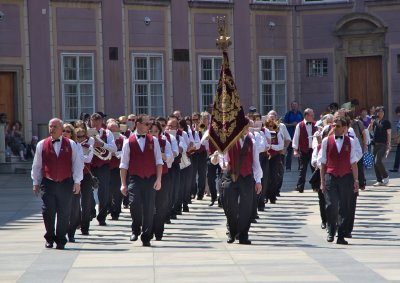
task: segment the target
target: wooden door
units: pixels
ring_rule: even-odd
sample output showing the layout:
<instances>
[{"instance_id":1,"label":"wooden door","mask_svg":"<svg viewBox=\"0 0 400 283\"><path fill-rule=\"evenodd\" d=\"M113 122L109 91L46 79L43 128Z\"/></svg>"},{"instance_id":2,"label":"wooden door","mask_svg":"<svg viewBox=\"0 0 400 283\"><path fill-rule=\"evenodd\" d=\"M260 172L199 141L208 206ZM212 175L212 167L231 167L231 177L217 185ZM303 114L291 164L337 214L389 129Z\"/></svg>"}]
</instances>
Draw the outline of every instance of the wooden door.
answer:
<instances>
[{"instance_id":1,"label":"wooden door","mask_svg":"<svg viewBox=\"0 0 400 283\"><path fill-rule=\"evenodd\" d=\"M356 99L359 101L359 105L356 109L356 113L358 116L360 108L366 108L373 106L383 105L383 91L382 60L382 56L372 56L370 57L359 57L347 58L348 78L348 96L347 101L351 101L352 99Z\"/></svg>"},{"instance_id":2,"label":"wooden door","mask_svg":"<svg viewBox=\"0 0 400 283\"><path fill-rule=\"evenodd\" d=\"M7 120L11 123L13 122L15 117L13 116L15 115L14 110L14 80L15 74L11 72L0 72L0 113L6 113L7 117Z\"/></svg>"}]
</instances>

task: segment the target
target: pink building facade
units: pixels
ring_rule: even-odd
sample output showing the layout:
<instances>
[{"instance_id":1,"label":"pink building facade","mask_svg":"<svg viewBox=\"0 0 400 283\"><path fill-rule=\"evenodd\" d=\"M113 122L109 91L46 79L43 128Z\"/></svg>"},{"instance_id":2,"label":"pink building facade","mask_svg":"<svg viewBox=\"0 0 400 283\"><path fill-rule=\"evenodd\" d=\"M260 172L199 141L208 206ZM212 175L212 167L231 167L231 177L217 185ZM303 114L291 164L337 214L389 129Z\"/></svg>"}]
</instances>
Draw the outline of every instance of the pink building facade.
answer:
<instances>
[{"instance_id":1,"label":"pink building facade","mask_svg":"<svg viewBox=\"0 0 400 283\"><path fill-rule=\"evenodd\" d=\"M54 0L0 0L0 112L6 112L10 121L19 120L25 125L24 131L27 138L38 134L51 117L56 116L68 121L77 119L81 112L92 113L99 110L112 117L133 113L148 113L155 116L167 115L177 108L185 114L206 109L213 101L221 63L221 52L214 46L217 37L216 16L226 16L233 43L230 51L230 63L244 108L254 105L263 114L274 108L282 116L293 99L299 101L302 107L312 107L319 113L331 102L343 103L357 97L361 107L381 104L387 107L389 117L394 119L394 110L400 99L400 1L388 0L227 0L204 1L198 0L76 0L72 1Z\"/></svg>"}]
</instances>

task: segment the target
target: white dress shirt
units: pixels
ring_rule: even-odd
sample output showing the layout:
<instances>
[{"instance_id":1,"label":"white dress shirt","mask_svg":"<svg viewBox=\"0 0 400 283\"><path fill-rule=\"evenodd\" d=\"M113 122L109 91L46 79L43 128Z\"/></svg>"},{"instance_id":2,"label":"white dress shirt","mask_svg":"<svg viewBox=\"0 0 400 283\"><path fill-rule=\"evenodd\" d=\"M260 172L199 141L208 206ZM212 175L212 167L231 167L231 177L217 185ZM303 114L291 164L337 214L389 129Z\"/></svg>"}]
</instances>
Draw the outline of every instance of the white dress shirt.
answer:
<instances>
[{"instance_id":1,"label":"white dress shirt","mask_svg":"<svg viewBox=\"0 0 400 283\"><path fill-rule=\"evenodd\" d=\"M173 135L169 135L171 140L171 147L172 151L176 158L177 155L179 155L179 149L178 145L177 140Z\"/></svg>"},{"instance_id":2,"label":"white dress shirt","mask_svg":"<svg viewBox=\"0 0 400 283\"><path fill-rule=\"evenodd\" d=\"M209 134L209 130L206 130L203 134L200 143L202 145L206 148L207 152L209 151L209 140L208 138Z\"/></svg>"},{"instance_id":3,"label":"white dress shirt","mask_svg":"<svg viewBox=\"0 0 400 283\"><path fill-rule=\"evenodd\" d=\"M102 137L104 129L106 131L107 143L105 141L103 148L111 152L115 152L117 151L117 147L115 143L114 137L112 133L112 132L107 129L100 128L99 133L100 138Z\"/></svg>"},{"instance_id":4,"label":"white dress shirt","mask_svg":"<svg viewBox=\"0 0 400 283\"><path fill-rule=\"evenodd\" d=\"M83 178L83 164L81 156L79 150L78 146L73 140L69 140L71 146L72 152L72 176L75 184L79 184ZM31 176L33 181L33 185L40 185L42 181L43 176L42 167L42 154L43 150L44 140L40 140L37 146L32 166ZM58 158L60 152L62 141L62 137L60 137L60 141L53 144L53 147Z\"/></svg>"},{"instance_id":5,"label":"white dress shirt","mask_svg":"<svg viewBox=\"0 0 400 283\"><path fill-rule=\"evenodd\" d=\"M296 126L294 136L292 142L292 148L298 150L299 148L300 127L300 123L299 122ZM302 121L305 123L305 127L308 135L309 148L312 148L312 138L313 140L312 127L314 125L307 125L307 121L305 120Z\"/></svg>"},{"instance_id":6,"label":"white dress shirt","mask_svg":"<svg viewBox=\"0 0 400 283\"><path fill-rule=\"evenodd\" d=\"M311 162L311 165L315 168L320 168L321 166L321 165L318 161L318 145L314 147L313 150Z\"/></svg>"},{"instance_id":7,"label":"white dress shirt","mask_svg":"<svg viewBox=\"0 0 400 283\"><path fill-rule=\"evenodd\" d=\"M322 144L321 149L318 154L317 163L318 164L326 164L327 162L327 150L328 138L330 137L326 137L322 140ZM349 136L351 144L350 160L350 164L357 163L360 158L359 159L359 154L357 151L357 143L359 148L359 143L350 137ZM343 145L344 139L345 138L338 138L340 139L335 139L335 144L339 153L340 153Z\"/></svg>"},{"instance_id":8,"label":"white dress shirt","mask_svg":"<svg viewBox=\"0 0 400 283\"><path fill-rule=\"evenodd\" d=\"M279 130L279 134L280 132L282 136L284 141L290 141L292 140L285 124L284 123L280 123Z\"/></svg>"},{"instance_id":9,"label":"white dress shirt","mask_svg":"<svg viewBox=\"0 0 400 283\"><path fill-rule=\"evenodd\" d=\"M90 137L87 142L88 146L89 144L88 153L86 154L83 153L83 147L79 144L78 144L82 155L81 158L84 163L91 163L93 156L93 152L94 146L93 148L94 143L94 139L91 137Z\"/></svg>"},{"instance_id":10,"label":"white dress shirt","mask_svg":"<svg viewBox=\"0 0 400 283\"><path fill-rule=\"evenodd\" d=\"M130 156L130 150L129 139L125 139L127 140L124 140L123 148L122 149L121 160L119 168L128 170L129 168ZM153 150L154 148L154 153L156 165L163 165L163 162L159 143L157 138L153 137L154 145ZM146 138L137 138L138 143L140 148L143 153L144 149ZM137 133L134 134L137 136ZM140 160L137 161L140 162Z\"/></svg>"},{"instance_id":11,"label":"white dress shirt","mask_svg":"<svg viewBox=\"0 0 400 283\"><path fill-rule=\"evenodd\" d=\"M164 152L166 156L166 160L165 163L166 163L168 168L171 168L172 164L174 160L174 157L171 145L166 136L164 135L162 135L161 138L166 141L165 150ZM171 140L172 142L172 139Z\"/></svg>"}]
</instances>

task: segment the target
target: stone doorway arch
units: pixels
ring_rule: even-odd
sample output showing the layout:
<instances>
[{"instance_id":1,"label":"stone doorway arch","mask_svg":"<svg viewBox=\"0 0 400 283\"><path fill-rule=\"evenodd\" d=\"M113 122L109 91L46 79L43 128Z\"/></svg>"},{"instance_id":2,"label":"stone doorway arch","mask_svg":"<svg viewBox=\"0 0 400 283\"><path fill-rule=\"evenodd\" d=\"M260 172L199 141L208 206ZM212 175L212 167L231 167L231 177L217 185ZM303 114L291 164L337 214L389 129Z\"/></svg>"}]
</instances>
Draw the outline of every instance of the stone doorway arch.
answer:
<instances>
[{"instance_id":1,"label":"stone doorway arch","mask_svg":"<svg viewBox=\"0 0 400 283\"><path fill-rule=\"evenodd\" d=\"M334 29L334 33L338 38L339 45L335 49L336 82L335 95L336 99L341 103L347 102L354 98L359 99L360 105L356 110L376 104L381 104L388 107L388 76L387 72L388 58L388 49L385 43L385 39L387 28L381 20L374 16L368 13L352 13L342 17L336 24Z\"/></svg>"}]
</instances>

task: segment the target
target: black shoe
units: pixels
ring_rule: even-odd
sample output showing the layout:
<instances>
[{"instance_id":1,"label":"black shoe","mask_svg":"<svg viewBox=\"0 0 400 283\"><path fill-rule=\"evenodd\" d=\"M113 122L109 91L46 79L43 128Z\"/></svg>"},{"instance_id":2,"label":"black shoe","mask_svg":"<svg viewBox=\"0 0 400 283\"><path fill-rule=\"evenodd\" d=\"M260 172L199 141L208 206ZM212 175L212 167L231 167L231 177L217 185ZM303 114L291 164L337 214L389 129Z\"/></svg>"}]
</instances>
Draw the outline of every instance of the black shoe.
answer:
<instances>
[{"instance_id":1,"label":"black shoe","mask_svg":"<svg viewBox=\"0 0 400 283\"><path fill-rule=\"evenodd\" d=\"M344 245L348 245L348 243L344 238L340 237L341 238L338 238L336 243L339 244Z\"/></svg>"},{"instance_id":2,"label":"black shoe","mask_svg":"<svg viewBox=\"0 0 400 283\"><path fill-rule=\"evenodd\" d=\"M116 220L116 222L119 218L119 216L112 216L112 220Z\"/></svg>"},{"instance_id":3,"label":"black shoe","mask_svg":"<svg viewBox=\"0 0 400 283\"><path fill-rule=\"evenodd\" d=\"M184 205L182 211L185 212L189 212L189 208L188 205Z\"/></svg>"},{"instance_id":4,"label":"black shoe","mask_svg":"<svg viewBox=\"0 0 400 283\"><path fill-rule=\"evenodd\" d=\"M326 223L325 222L321 222L321 229L326 229Z\"/></svg>"},{"instance_id":5,"label":"black shoe","mask_svg":"<svg viewBox=\"0 0 400 283\"><path fill-rule=\"evenodd\" d=\"M170 217L170 219L172 219L176 220L177 218L178 217L174 214L173 213Z\"/></svg>"},{"instance_id":6,"label":"black shoe","mask_svg":"<svg viewBox=\"0 0 400 283\"><path fill-rule=\"evenodd\" d=\"M65 245L57 244L56 247L56 249L60 250L64 250L65 249Z\"/></svg>"},{"instance_id":7,"label":"black shoe","mask_svg":"<svg viewBox=\"0 0 400 283\"><path fill-rule=\"evenodd\" d=\"M276 199L270 199L270 203L272 204L276 204Z\"/></svg>"},{"instance_id":8,"label":"black shoe","mask_svg":"<svg viewBox=\"0 0 400 283\"><path fill-rule=\"evenodd\" d=\"M304 191L304 188L298 188L298 186L295 190L301 193L305 192Z\"/></svg>"},{"instance_id":9,"label":"black shoe","mask_svg":"<svg viewBox=\"0 0 400 283\"><path fill-rule=\"evenodd\" d=\"M182 211L180 210L176 212L176 215L182 215Z\"/></svg>"},{"instance_id":10,"label":"black shoe","mask_svg":"<svg viewBox=\"0 0 400 283\"><path fill-rule=\"evenodd\" d=\"M209 205L210 207L214 205L215 201L216 200L211 200L210 204Z\"/></svg>"},{"instance_id":11,"label":"black shoe","mask_svg":"<svg viewBox=\"0 0 400 283\"><path fill-rule=\"evenodd\" d=\"M129 205L123 205L124 210L125 209L128 209L129 207Z\"/></svg>"},{"instance_id":12,"label":"black shoe","mask_svg":"<svg viewBox=\"0 0 400 283\"><path fill-rule=\"evenodd\" d=\"M276 195L279 196L281 196L279 191Z\"/></svg>"},{"instance_id":13,"label":"black shoe","mask_svg":"<svg viewBox=\"0 0 400 283\"><path fill-rule=\"evenodd\" d=\"M171 221L168 219L166 219L164 223L167 224L171 224Z\"/></svg>"},{"instance_id":14,"label":"black shoe","mask_svg":"<svg viewBox=\"0 0 400 283\"><path fill-rule=\"evenodd\" d=\"M104 221L99 221L99 226L106 226L107 225L105 221L103 220Z\"/></svg>"},{"instance_id":15,"label":"black shoe","mask_svg":"<svg viewBox=\"0 0 400 283\"><path fill-rule=\"evenodd\" d=\"M138 236L134 234L133 233L130 237L130 241L134 241L138 240Z\"/></svg>"},{"instance_id":16,"label":"black shoe","mask_svg":"<svg viewBox=\"0 0 400 283\"><path fill-rule=\"evenodd\" d=\"M74 237L69 237L69 242L75 243L76 241Z\"/></svg>"},{"instance_id":17,"label":"black shoe","mask_svg":"<svg viewBox=\"0 0 400 283\"><path fill-rule=\"evenodd\" d=\"M389 169L390 172L399 172L399 170L397 169Z\"/></svg>"},{"instance_id":18,"label":"black shoe","mask_svg":"<svg viewBox=\"0 0 400 283\"><path fill-rule=\"evenodd\" d=\"M156 241L162 241L162 236L156 237L158 236L155 237Z\"/></svg>"},{"instance_id":19,"label":"black shoe","mask_svg":"<svg viewBox=\"0 0 400 283\"><path fill-rule=\"evenodd\" d=\"M255 219L251 219L251 221L249 222L253 223L257 223L257 220Z\"/></svg>"},{"instance_id":20,"label":"black shoe","mask_svg":"<svg viewBox=\"0 0 400 283\"><path fill-rule=\"evenodd\" d=\"M258 207L258 211L265 211L265 207Z\"/></svg>"},{"instance_id":21,"label":"black shoe","mask_svg":"<svg viewBox=\"0 0 400 283\"><path fill-rule=\"evenodd\" d=\"M328 235L327 238L327 242L333 242L334 238L334 236L332 235Z\"/></svg>"},{"instance_id":22,"label":"black shoe","mask_svg":"<svg viewBox=\"0 0 400 283\"><path fill-rule=\"evenodd\" d=\"M151 246L150 241L146 241L145 243L144 241L142 245L145 247L150 247Z\"/></svg>"},{"instance_id":23,"label":"black shoe","mask_svg":"<svg viewBox=\"0 0 400 283\"><path fill-rule=\"evenodd\" d=\"M82 236L83 235L87 235L85 236L89 235L89 232L85 230L83 231L81 231Z\"/></svg>"},{"instance_id":24,"label":"black shoe","mask_svg":"<svg viewBox=\"0 0 400 283\"><path fill-rule=\"evenodd\" d=\"M203 197L201 196L197 196L197 199L195 200L203 200Z\"/></svg>"},{"instance_id":25,"label":"black shoe","mask_svg":"<svg viewBox=\"0 0 400 283\"><path fill-rule=\"evenodd\" d=\"M229 242L229 244L234 242L235 240L235 238L228 235L227 242L228 244Z\"/></svg>"},{"instance_id":26,"label":"black shoe","mask_svg":"<svg viewBox=\"0 0 400 283\"><path fill-rule=\"evenodd\" d=\"M350 233L349 233L345 235L344 238L352 238L352 234Z\"/></svg>"},{"instance_id":27,"label":"black shoe","mask_svg":"<svg viewBox=\"0 0 400 283\"><path fill-rule=\"evenodd\" d=\"M258 214L255 216L255 219L259 219L260 218Z\"/></svg>"},{"instance_id":28,"label":"black shoe","mask_svg":"<svg viewBox=\"0 0 400 283\"><path fill-rule=\"evenodd\" d=\"M53 242L46 242L45 245L46 248L53 248Z\"/></svg>"},{"instance_id":29,"label":"black shoe","mask_svg":"<svg viewBox=\"0 0 400 283\"><path fill-rule=\"evenodd\" d=\"M239 239L239 244L247 245L251 245L251 241L248 239L241 239L240 241Z\"/></svg>"}]
</instances>

